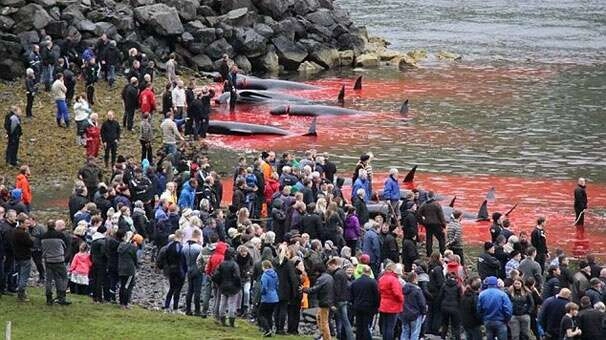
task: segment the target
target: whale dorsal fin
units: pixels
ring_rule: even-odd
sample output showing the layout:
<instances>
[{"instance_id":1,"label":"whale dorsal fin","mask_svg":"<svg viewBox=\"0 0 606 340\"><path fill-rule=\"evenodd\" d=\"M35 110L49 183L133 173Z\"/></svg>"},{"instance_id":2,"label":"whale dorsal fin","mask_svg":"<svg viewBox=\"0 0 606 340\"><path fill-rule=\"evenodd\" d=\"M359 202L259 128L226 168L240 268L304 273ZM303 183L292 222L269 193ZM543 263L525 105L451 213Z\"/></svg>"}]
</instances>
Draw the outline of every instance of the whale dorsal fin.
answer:
<instances>
[{"instance_id":1,"label":"whale dorsal fin","mask_svg":"<svg viewBox=\"0 0 606 340\"><path fill-rule=\"evenodd\" d=\"M407 98L401 106L400 110L400 114L407 114L409 112L409 108L408 105L409 101Z\"/></svg>"},{"instance_id":2,"label":"whale dorsal fin","mask_svg":"<svg viewBox=\"0 0 606 340\"><path fill-rule=\"evenodd\" d=\"M360 76L356 79L353 89L356 90L361 90L362 88L362 76Z\"/></svg>"}]
</instances>

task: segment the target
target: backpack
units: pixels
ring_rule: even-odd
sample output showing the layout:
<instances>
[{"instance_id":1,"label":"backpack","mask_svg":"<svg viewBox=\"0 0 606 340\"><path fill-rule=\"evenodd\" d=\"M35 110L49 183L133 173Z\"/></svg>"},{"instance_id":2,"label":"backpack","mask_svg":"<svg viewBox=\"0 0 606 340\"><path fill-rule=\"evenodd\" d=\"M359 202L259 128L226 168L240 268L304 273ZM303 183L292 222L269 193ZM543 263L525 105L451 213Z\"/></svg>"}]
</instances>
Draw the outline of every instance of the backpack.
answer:
<instances>
[{"instance_id":1,"label":"backpack","mask_svg":"<svg viewBox=\"0 0 606 340\"><path fill-rule=\"evenodd\" d=\"M167 266L167 255L166 257L168 247L170 246L170 243L161 248L158 253L158 255L156 259L156 268L160 270L164 270Z\"/></svg>"}]
</instances>

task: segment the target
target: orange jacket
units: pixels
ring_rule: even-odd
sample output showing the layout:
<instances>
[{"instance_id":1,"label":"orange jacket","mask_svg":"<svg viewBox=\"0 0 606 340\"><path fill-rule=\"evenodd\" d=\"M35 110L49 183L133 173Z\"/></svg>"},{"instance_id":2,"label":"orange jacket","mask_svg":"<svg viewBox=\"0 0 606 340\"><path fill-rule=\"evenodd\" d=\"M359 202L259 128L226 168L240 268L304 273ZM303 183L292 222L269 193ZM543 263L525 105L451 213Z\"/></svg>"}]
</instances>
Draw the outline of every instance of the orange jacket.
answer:
<instances>
[{"instance_id":1,"label":"orange jacket","mask_svg":"<svg viewBox=\"0 0 606 340\"><path fill-rule=\"evenodd\" d=\"M16 188L21 189L22 191L22 199L23 203L27 205L31 204L32 198L31 188L30 187L28 177L23 174L19 174L16 178L16 185L15 183Z\"/></svg>"},{"instance_id":2,"label":"orange jacket","mask_svg":"<svg viewBox=\"0 0 606 340\"><path fill-rule=\"evenodd\" d=\"M306 288L310 288L311 285L310 280L306 274L302 274L301 277L301 283L302 287ZM302 295L301 306L302 309L306 309L309 308L308 294L307 293L303 293Z\"/></svg>"}]
</instances>

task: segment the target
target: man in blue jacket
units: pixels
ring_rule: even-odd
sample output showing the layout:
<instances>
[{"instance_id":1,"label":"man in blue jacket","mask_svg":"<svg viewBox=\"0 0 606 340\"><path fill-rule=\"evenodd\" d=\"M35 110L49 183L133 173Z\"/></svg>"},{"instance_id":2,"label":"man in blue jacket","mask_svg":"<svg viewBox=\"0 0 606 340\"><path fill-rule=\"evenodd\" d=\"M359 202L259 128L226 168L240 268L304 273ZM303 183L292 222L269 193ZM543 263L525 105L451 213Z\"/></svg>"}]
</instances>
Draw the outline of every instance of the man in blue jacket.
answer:
<instances>
[{"instance_id":1,"label":"man in blue jacket","mask_svg":"<svg viewBox=\"0 0 606 340\"><path fill-rule=\"evenodd\" d=\"M192 178L184 184L178 200L178 204L181 209L189 208L193 209L197 208L194 206L195 198L195 194L197 186L197 180Z\"/></svg>"},{"instance_id":2,"label":"man in blue jacket","mask_svg":"<svg viewBox=\"0 0 606 340\"><path fill-rule=\"evenodd\" d=\"M367 229L364 235L362 247L362 251L370 256L370 265L373 271L374 277L379 277L378 274L380 273L381 247L379 233L378 231L379 225L373 221L372 221L367 224L367 227L370 223L370 228Z\"/></svg>"},{"instance_id":3,"label":"man in blue jacket","mask_svg":"<svg viewBox=\"0 0 606 340\"><path fill-rule=\"evenodd\" d=\"M389 175L384 184L383 198L391 205L393 213L399 218L399 208L398 204L399 204L401 198L400 189L398 183L398 171L395 167L389 170Z\"/></svg>"},{"instance_id":4,"label":"man in blue jacket","mask_svg":"<svg viewBox=\"0 0 606 340\"><path fill-rule=\"evenodd\" d=\"M512 304L507 294L497 287L498 282L496 276L489 276L484 281L486 288L479 295L477 306L478 313L481 315L486 331L486 338L489 340L494 340L495 336L499 340L507 340L507 324L512 315Z\"/></svg>"},{"instance_id":5,"label":"man in blue jacket","mask_svg":"<svg viewBox=\"0 0 606 340\"><path fill-rule=\"evenodd\" d=\"M370 196L372 192L370 185L370 181L368 179L368 174L365 169L361 169L360 168L358 177L353 184L352 191L352 201L355 194L356 196L357 190L361 188L365 190L366 195L364 199L367 204L369 201Z\"/></svg>"},{"instance_id":6,"label":"man in blue jacket","mask_svg":"<svg viewBox=\"0 0 606 340\"><path fill-rule=\"evenodd\" d=\"M560 331L560 323L564 314L566 314L565 306L570 302L571 291L567 288L562 288L558 294L547 299L542 304L538 317L538 322L545 331L545 339L559 339Z\"/></svg>"}]
</instances>

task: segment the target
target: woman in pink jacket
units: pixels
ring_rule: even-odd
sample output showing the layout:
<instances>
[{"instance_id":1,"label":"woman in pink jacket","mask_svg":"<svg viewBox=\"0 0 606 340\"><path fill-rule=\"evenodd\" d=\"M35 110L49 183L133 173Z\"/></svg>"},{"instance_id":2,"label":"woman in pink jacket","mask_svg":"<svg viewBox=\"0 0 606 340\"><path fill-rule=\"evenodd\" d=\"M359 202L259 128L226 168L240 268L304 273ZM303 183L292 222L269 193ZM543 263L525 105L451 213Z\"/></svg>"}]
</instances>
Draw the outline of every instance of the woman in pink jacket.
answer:
<instances>
[{"instance_id":1,"label":"woman in pink jacket","mask_svg":"<svg viewBox=\"0 0 606 340\"><path fill-rule=\"evenodd\" d=\"M73 258L69 269L70 279L70 289L72 293L83 295L87 295L89 291L89 275L92 265L92 261L88 250L88 246L85 242L80 245L79 251Z\"/></svg>"}]
</instances>

